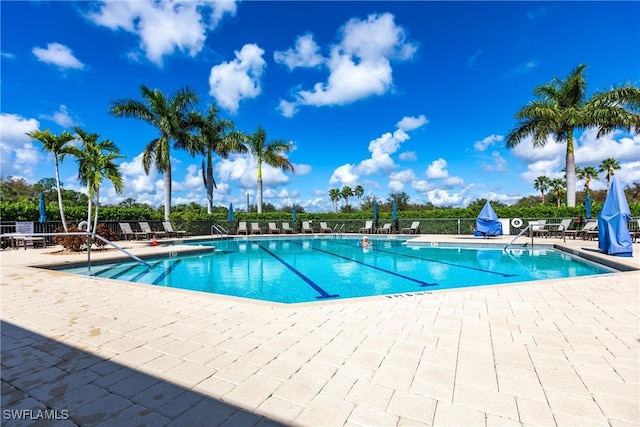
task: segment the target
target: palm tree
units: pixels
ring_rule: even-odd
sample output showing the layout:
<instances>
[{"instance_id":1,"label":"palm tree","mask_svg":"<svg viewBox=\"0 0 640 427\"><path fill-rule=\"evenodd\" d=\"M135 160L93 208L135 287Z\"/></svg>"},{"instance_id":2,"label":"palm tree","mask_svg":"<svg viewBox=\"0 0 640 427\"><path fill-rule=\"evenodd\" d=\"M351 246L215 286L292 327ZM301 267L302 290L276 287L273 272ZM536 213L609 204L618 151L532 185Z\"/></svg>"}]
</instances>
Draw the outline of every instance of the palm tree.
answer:
<instances>
[{"instance_id":1,"label":"palm tree","mask_svg":"<svg viewBox=\"0 0 640 427\"><path fill-rule=\"evenodd\" d=\"M541 192L542 199L542 203L544 206L545 202L545 193L549 188L551 184L551 181L549 177L545 176L540 176L535 179L534 184L534 189L535 189Z\"/></svg>"},{"instance_id":2,"label":"palm tree","mask_svg":"<svg viewBox=\"0 0 640 427\"><path fill-rule=\"evenodd\" d=\"M351 188L351 187L345 185L345 186L342 187L341 192L341 197L345 199L345 203L347 208L349 207L349 202L348 198L354 195L353 191Z\"/></svg>"},{"instance_id":3,"label":"palm tree","mask_svg":"<svg viewBox=\"0 0 640 427\"><path fill-rule=\"evenodd\" d=\"M358 200L362 199L361 198L364 194L364 188L360 185L355 185L357 186L353 189L353 193L355 197L357 197Z\"/></svg>"},{"instance_id":4,"label":"palm tree","mask_svg":"<svg viewBox=\"0 0 640 427\"><path fill-rule=\"evenodd\" d=\"M285 171L289 171L294 172L294 168L292 164L288 159L285 154L293 149L293 143L282 140L273 140L269 142L266 141L266 132L259 124L256 130L249 138L247 142L248 149L251 154L256 157L257 161L258 198L257 209L257 213L262 213L263 194L262 173L262 164L263 162L271 166L279 168Z\"/></svg>"},{"instance_id":5,"label":"palm tree","mask_svg":"<svg viewBox=\"0 0 640 427\"><path fill-rule=\"evenodd\" d=\"M588 166L580 169L576 168L577 179L585 179L585 193L590 195L590 181L593 179L598 180L598 169L592 166Z\"/></svg>"},{"instance_id":6,"label":"palm tree","mask_svg":"<svg viewBox=\"0 0 640 427\"><path fill-rule=\"evenodd\" d=\"M621 167L617 159L613 158L605 158L599 166L599 172L606 173L607 187L607 193L609 190L611 177L614 175L615 171L621 169Z\"/></svg>"},{"instance_id":7,"label":"palm tree","mask_svg":"<svg viewBox=\"0 0 640 427\"><path fill-rule=\"evenodd\" d=\"M338 212L338 201L339 201L341 197L341 193L339 189L337 188L333 188L329 190L329 196L334 206L336 213Z\"/></svg>"},{"instance_id":8,"label":"palm tree","mask_svg":"<svg viewBox=\"0 0 640 427\"><path fill-rule=\"evenodd\" d=\"M211 215L213 208L213 189L217 187L213 174L213 154L217 155L221 158L228 158L229 154L233 152L243 153L247 152L247 147L241 143L247 141L248 137L244 133L233 130L234 126L230 120L223 120L218 117L218 110L215 105L211 105L205 117L196 112L192 112L189 116L190 121L193 122L198 132L193 143L189 145L190 149L195 150L204 154L202 165L202 169L203 179L207 194L207 213Z\"/></svg>"},{"instance_id":9,"label":"palm tree","mask_svg":"<svg viewBox=\"0 0 640 427\"><path fill-rule=\"evenodd\" d=\"M550 135L558 143L567 143L565 164L567 172L567 206L575 206L575 188L576 180L573 136L574 130L592 127L598 128L597 138L619 128L640 133L640 88L628 84L603 92L596 92L590 99L586 99L586 82L584 76L585 64L580 64L563 80L556 77L549 83L535 88L533 94L539 98L526 104L514 117L519 120L518 126L509 132L507 139L507 146L512 148L531 135L534 148L545 146Z\"/></svg>"},{"instance_id":10,"label":"palm tree","mask_svg":"<svg viewBox=\"0 0 640 427\"><path fill-rule=\"evenodd\" d=\"M550 181L550 189L551 187L553 193L556 198L557 203L557 207L560 207L561 203L561 198L563 194L566 190L565 189L565 181L559 178L557 178Z\"/></svg>"},{"instance_id":11,"label":"palm tree","mask_svg":"<svg viewBox=\"0 0 640 427\"><path fill-rule=\"evenodd\" d=\"M98 141L100 135L93 133L89 133L78 127L73 127L81 143L81 147L74 150L79 166L78 176L81 184L87 186L88 192L88 207L87 232L89 232L97 230L99 199L99 192L101 184L104 179L111 181L117 194L122 194L124 187L121 173L114 160L124 157L114 142L110 140L106 140ZM94 223L91 227L92 203L95 197L95 208Z\"/></svg>"},{"instance_id":12,"label":"palm tree","mask_svg":"<svg viewBox=\"0 0 640 427\"><path fill-rule=\"evenodd\" d=\"M73 149L67 143L74 140L74 136L69 131L64 131L59 135L54 135L48 129L44 131L37 130L27 133L29 137L42 143L43 145L43 151L47 151L53 154L55 169L55 176L57 189L59 210L62 223L65 232L68 232L68 228L64 212L59 174L59 162L62 162L65 156L72 153Z\"/></svg>"},{"instance_id":13,"label":"palm tree","mask_svg":"<svg viewBox=\"0 0 640 427\"><path fill-rule=\"evenodd\" d=\"M198 102L197 94L188 88L181 89L168 99L160 90L150 89L144 85L140 85L141 93L145 102L132 99L123 99L114 101L109 113L117 117L128 117L140 119L154 126L159 130L160 136L152 140L144 149L142 163L147 175L153 163L158 172L163 174L164 200L164 218L168 221L171 210L171 188L172 184L170 151L171 147L171 141L174 141L174 148L188 149L190 139L187 133L194 125L187 120L187 113L194 104Z\"/></svg>"}]
</instances>

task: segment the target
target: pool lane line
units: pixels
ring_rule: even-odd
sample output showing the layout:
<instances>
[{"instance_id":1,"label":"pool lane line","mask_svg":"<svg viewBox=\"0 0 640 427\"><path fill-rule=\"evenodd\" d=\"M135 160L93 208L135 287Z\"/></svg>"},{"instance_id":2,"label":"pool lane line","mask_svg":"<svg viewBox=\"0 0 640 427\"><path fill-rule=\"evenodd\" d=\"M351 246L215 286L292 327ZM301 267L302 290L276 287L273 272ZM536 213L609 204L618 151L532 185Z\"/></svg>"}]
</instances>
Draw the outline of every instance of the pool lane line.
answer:
<instances>
[{"instance_id":1,"label":"pool lane line","mask_svg":"<svg viewBox=\"0 0 640 427\"><path fill-rule=\"evenodd\" d=\"M356 259L345 256L332 252L317 248L311 245L310 248L314 250L347 260L376 270L380 271L411 281L418 283L422 287L440 286L438 283L430 283L411 277L389 270L370 264L360 261ZM286 240L297 245L302 246L302 244L291 240Z\"/></svg>"},{"instance_id":2,"label":"pool lane line","mask_svg":"<svg viewBox=\"0 0 640 427\"><path fill-rule=\"evenodd\" d=\"M332 295L328 293L321 287L306 276L294 267L281 258L271 251L255 241L251 242L256 245L261 249L266 252L290 270L299 277L321 295L316 297L316 299L337 298L341 295L338 294Z\"/></svg>"},{"instance_id":3,"label":"pool lane line","mask_svg":"<svg viewBox=\"0 0 640 427\"><path fill-rule=\"evenodd\" d=\"M158 285L176 268L178 264L180 264L182 260L178 259L170 264L170 266L164 269L162 273L152 282L154 285ZM144 275L146 273L142 273L140 276Z\"/></svg>"},{"instance_id":4,"label":"pool lane line","mask_svg":"<svg viewBox=\"0 0 640 427\"><path fill-rule=\"evenodd\" d=\"M374 244L368 248L378 252L391 254L404 257L437 263L451 266L459 268L468 269L485 273L493 274L498 275L504 277L517 277L519 274L510 274L502 273L464 265L451 263L443 261L406 254L383 250L376 248ZM345 243L335 242L330 242L338 245L351 246Z\"/></svg>"}]
</instances>

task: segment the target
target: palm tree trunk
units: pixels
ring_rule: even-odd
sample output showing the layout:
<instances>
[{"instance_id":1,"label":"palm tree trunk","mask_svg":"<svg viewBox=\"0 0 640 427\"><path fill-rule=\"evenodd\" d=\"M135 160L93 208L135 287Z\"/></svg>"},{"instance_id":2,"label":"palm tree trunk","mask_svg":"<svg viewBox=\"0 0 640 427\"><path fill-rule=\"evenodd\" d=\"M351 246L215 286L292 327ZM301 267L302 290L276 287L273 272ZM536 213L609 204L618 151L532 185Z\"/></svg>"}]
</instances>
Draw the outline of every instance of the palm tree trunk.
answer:
<instances>
[{"instance_id":1,"label":"palm tree trunk","mask_svg":"<svg viewBox=\"0 0 640 427\"><path fill-rule=\"evenodd\" d=\"M171 171L171 167L170 162L164 172L163 180L164 194L164 204L165 202L164 211L164 220L168 222L171 211L171 192L172 188L171 181L172 183Z\"/></svg>"},{"instance_id":2,"label":"palm tree trunk","mask_svg":"<svg viewBox=\"0 0 640 427\"><path fill-rule=\"evenodd\" d=\"M98 219L99 199L99 191L97 191L96 194L95 212L94 217L94 223L93 228L94 232L97 231Z\"/></svg>"},{"instance_id":3,"label":"palm tree trunk","mask_svg":"<svg viewBox=\"0 0 640 427\"><path fill-rule=\"evenodd\" d=\"M567 144L566 161L566 165L567 205L569 207L574 207L576 194L575 195L576 182L575 159L573 139L572 133L569 133Z\"/></svg>"},{"instance_id":4,"label":"palm tree trunk","mask_svg":"<svg viewBox=\"0 0 640 427\"><path fill-rule=\"evenodd\" d=\"M259 158L258 160L258 192L257 211L258 213L262 213L263 194L262 175L261 166L261 162Z\"/></svg>"},{"instance_id":5,"label":"palm tree trunk","mask_svg":"<svg viewBox=\"0 0 640 427\"><path fill-rule=\"evenodd\" d=\"M55 171L56 176L57 190L59 209L61 219L63 227L65 232L68 232L68 228L65 217L62 199L60 183L59 175L59 171L58 160L57 155L54 155Z\"/></svg>"},{"instance_id":6,"label":"palm tree trunk","mask_svg":"<svg viewBox=\"0 0 640 427\"><path fill-rule=\"evenodd\" d=\"M208 149L207 156L207 164L206 179L207 201L207 213L210 214L212 213L213 185L214 179L213 180L212 161L211 151Z\"/></svg>"}]
</instances>

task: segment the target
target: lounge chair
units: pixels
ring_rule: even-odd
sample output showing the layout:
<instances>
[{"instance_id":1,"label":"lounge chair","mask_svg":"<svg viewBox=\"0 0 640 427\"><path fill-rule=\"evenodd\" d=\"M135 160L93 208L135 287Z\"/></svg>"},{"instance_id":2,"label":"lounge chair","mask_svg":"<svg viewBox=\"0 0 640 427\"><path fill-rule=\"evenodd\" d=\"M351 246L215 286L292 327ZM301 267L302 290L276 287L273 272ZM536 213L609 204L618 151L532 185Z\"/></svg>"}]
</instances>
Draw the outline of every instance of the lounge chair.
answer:
<instances>
[{"instance_id":1,"label":"lounge chair","mask_svg":"<svg viewBox=\"0 0 640 427\"><path fill-rule=\"evenodd\" d=\"M373 231L373 221L370 220L366 221L366 222L364 227L360 228L359 232L362 233L372 233Z\"/></svg>"},{"instance_id":2,"label":"lounge chair","mask_svg":"<svg viewBox=\"0 0 640 427\"><path fill-rule=\"evenodd\" d=\"M639 236L640 238L640 219L637 220L638 227L632 234L632 241L634 244L636 240Z\"/></svg>"},{"instance_id":3,"label":"lounge chair","mask_svg":"<svg viewBox=\"0 0 640 427\"><path fill-rule=\"evenodd\" d=\"M382 233L386 234L390 234L391 230L392 223L385 223L383 227L379 228L377 231L377 233L381 234Z\"/></svg>"},{"instance_id":4,"label":"lounge chair","mask_svg":"<svg viewBox=\"0 0 640 427\"><path fill-rule=\"evenodd\" d=\"M145 237L146 237L146 233L136 232L133 231L130 224L121 222L119 223L118 223L121 230L121 235L127 240L131 240L131 238L135 238L137 240L141 239Z\"/></svg>"},{"instance_id":5,"label":"lounge chair","mask_svg":"<svg viewBox=\"0 0 640 427\"><path fill-rule=\"evenodd\" d=\"M246 222L242 221L240 223L239 221L237 233L238 235L243 234L248 235L248 232Z\"/></svg>"},{"instance_id":6,"label":"lounge chair","mask_svg":"<svg viewBox=\"0 0 640 427\"><path fill-rule=\"evenodd\" d=\"M530 234L528 235L532 235L535 237L548 237L550 233L549 229L546 228L546 220L538 220L537 222L535 221L530 222L529 225L531 226L529 230Z\"/></svg>"},{"instance_id":7,"label":"lounge chair","mask_svg":"<svg viewBox=\"0 0 640 427\"><path fill-rule=\"evenodd\" d=\"M281 230L277 228L276 224L273 222L269 222L268 225L269 233L272 234L280 234L281 232Z\"/></svg>"},{"instance_id":8,"label":"lounge chair","mask_svg":"<svg viewBox=\"0 0 640 427\"><path fill-rule=\"evenodd\" d=\"M167 234L168 237L177 237L181 236L186 237L188 233L186 232L188 231L180 230L175 230L172 225L170 221L163 221L162 224L164 229Z\"/></svg>"},{"instance_id":9,"label":"lounge chair","mask_svg":"<svg viewBox=\"0 0 640 427\"><path fill-rule=\"evenodd\" d=\"M251 234L262 234L262 231L259 225L260 224L256 222L252 222L254 223L251 223Z\"/></svg>"},{"instance_id":10,"label":"lounge chair","mask_svg":"<svg viewBox=\"0 0 640 427\"><path fill-rule=\"evenodd\" d=\"M402 230L401 230L403 234L417 234L417 233L419 229L420 222L419 221L415 221L413 222L412 222L411 226L407 228L402 228Z\"/></svg>"},{"instance_id":11,"label":"lounge chair","mask_svg":"<svg viewBox=\"0 0 640 427\"><path fill-rule=\"evenodd\" d=\"M562 237L566 235L566 231L569 230L570 225L572 221L572 219L563 219L555 231L558 237Z\"/></svg>"},{"instance_id":12,"label":"lounge chair","mask_svg":"<svg viewBox=\"0 0 640 427\"><path fill-rule=\"evenodd\" d=\"M283 222L282 225L282 229L285 234L288 233L292 233L293 235L293 230L290 226L288 222Z\"/></svg>"},{"instance_id":13,"label":"lounge chair","mask_svg":"<svg viewBox=\"0 0 640 427\"><path fill-rule=\"evenodd\" d=\"M150 226L149 226L148 222L139 222L139 224L143 234L146 234L147 239L150 239L154 237L154 235L158 238L166 237L167 233L163 231L157 231L151 230Z\"/></svg>"},{"instance_id":14,"label":"lounge chair","mask_svg":"<svg viewBox=\"0 0 640 427\"><path fill-rule=\"evenodd\" d=\"M332 233L332 229L328 227L326 222L320 222L320 229L321 233Z\"/></svg>"},{"instance_id":15,"label":"lounge chair","mask_svg":"<svg viewBox=\"0 0 640 427\"><path fill-rule=\"evenodd\" d=\"M310 222L308 221L303 221L302 224L302 232L305 233L314 233L313 229L310 225Z\"/></svg>"},{"instance_id":16,"label":"lounge chair","mask_svg":"<svg viewBox=\"0 0 640 427\"><path fill-rule=\"evenodd\" d=\"M588 221L581 230L567 230L565 231L565 235L572 236L574 240L579 234L583 240L586 240L587 234L588 233L597 230L597 225L598 225L597 221Z\"/></svg>"}]
</instances>

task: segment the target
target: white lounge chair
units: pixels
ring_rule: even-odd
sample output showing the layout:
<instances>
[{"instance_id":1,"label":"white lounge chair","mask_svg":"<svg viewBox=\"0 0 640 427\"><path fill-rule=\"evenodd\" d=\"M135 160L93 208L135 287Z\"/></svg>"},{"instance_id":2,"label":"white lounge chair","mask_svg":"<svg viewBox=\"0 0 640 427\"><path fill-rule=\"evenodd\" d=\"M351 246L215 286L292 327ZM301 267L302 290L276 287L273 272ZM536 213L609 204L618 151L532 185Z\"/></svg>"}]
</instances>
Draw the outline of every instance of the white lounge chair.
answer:
<instances>
[{"instance_id":1,"label":"white lounge chair","mask_svg":"<svg viewBox=\"0 0 640 427\"><path fill-rule=\"evenodd\" d=\"M314 232L312 227L310 225L309 221L303 221L302 224L302 232L305 233L312 233Z\"/></svg>"},{"instance_id":2,"label":"white lounge chair","mask_svg":"<svg viewBox=\"0 0 640 427\"><path fill-rule=\"evenodd\" d=\"M572 221L572 219L563 219L555 231L558 237L562 237L566 235L566 231L569 230L570 225Z\"/></svg>"},{"instance_id":3,"label":"white lounge chair","mask_svg":"<svg viewBox=\"0 0 640 427\"><path fill-rule=\"evenodd\" d=\"M121 230L121 235L123 235L126 240L131 240L129 239L134 238L139 241L139 238L145 238L143 237L147 235L144 233L138 232L134 232L131 227L130 223L125 223L122 222L118 223Z\"/></svg>"},{"instance_id":4,"label":"white lounge chair","mask_svg":"<svg viewBox=\"0 0 640 427\"><path fill-rule=\"evenodd\" d=\"M328 227L326 222L320 222L320 231L323 233L332 233L332 229Z\"/></svg>"},{"instance_id":5,"label":"white lounge chair","mask_svg":"<svg viewBox=\"0 0 640 427\"><path fill-rule=\"evenodd\" d=\"M419 229L420 222L419 221L416 221L412 222L411 226L407 228L404 228L401 230L404 235L404 233L411 234L417 234L417 233Z\"/></svg>"},{"instance_id":6,"label":"white lounge chair","mask_svg":"<svg viewBox=\"0 0 640 427\"><path fill-rule=\"evenodd\" d=\"M154 235L158 238L166 237L167 233L163 231L157 231L151 230L150 226L149 226L148 222L139 222L140 227L142 231L142 233L146 234L147 238L148 239L152 239Z\"/></svg>"},{"instance_id":7,"label":"white lounge chair","mask_svg":"<svg viewBox=\"0 0 640 427\"><path fill-rule=\"evenodd\" d=\"M257 222L253 222L252 224L251 222L251 234L262 234L262 231L258 223Z\"/></svg>"},{"instance_id":8,"label":"white lounge chair","mask_svg":"<svg viewBox=\"0 0 640 427\"><path fill-rule=\"evenodd\" d=\"M288 233L292 233L293 235L293 230L290 226L288 222L283 222L282 225L282 229L285 234Z\"/></svg>"},{"instance_id":9,"label":"white lounge chair","mask_svg":"<svg viewBox=\"0 0 640 427\"><path fill-rule=\"evenodd\" d=\"M542 237L548 237L549 235L549 231L546 227L546 220L540 220L536 221L533 221L528 224L531 226L530 231L530 236L532 235L535 237L539 236Z\"/></svg>"},{"instance_id":10,"label":"white lounge chair","mask_svg":"<svg viewBox=\"0 0 640 427\"><path fill-rule=\"evenodd\" d=\"M243 234L248 235L247 225L246 222L242 221L240 223L239 221L237 233L238 235Z\"/></svg>"},{"instance_id":11,"label":"white lounge chair","mask_svg":"<svg viewBox=\"0 0 640 427\"><path fill-rule=\"evenodd\" d=\"M369 220L367 220L364 227L360 228L359 232L362 233L372 233L373 231L373 221Z\"/></svg>"},{"instance_id":12,"label":"white lounge chair","mask_svg":"<svg viewBox=\"0 0 640 427\"><path fill-rule=\"evenodd\" d=\"M581 230L565 230L565 235L572 236L574 240L579 235L581 236L583 240L586 240L587 236L588 233L597 230L597 228L598 222L594 220L595 221L591 221L587 222Z\"/></svg>"},{"instance_id":13,"label":"white lounge chair","mask_svg":"<svg viewBox=\"0 0 640 427\"><path fill-rule=\"evenodd\" d=\"M281 233L280 228L279 230L274 222L269 222L268 225L269 233L272 234L279 234Z\"/></svg>"},{"instance_id":14,"label":"white lounge chair","mask_svg":"<svg viewBox=\"0 0 640 427\"><path fill-rule=\"evenodd\" d=\"M383 227L382 227L377 230L377 233L382 234L390 234L391 230L392 223L385 223Z\"/></svg>"}]
</instances>

